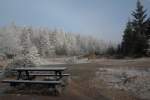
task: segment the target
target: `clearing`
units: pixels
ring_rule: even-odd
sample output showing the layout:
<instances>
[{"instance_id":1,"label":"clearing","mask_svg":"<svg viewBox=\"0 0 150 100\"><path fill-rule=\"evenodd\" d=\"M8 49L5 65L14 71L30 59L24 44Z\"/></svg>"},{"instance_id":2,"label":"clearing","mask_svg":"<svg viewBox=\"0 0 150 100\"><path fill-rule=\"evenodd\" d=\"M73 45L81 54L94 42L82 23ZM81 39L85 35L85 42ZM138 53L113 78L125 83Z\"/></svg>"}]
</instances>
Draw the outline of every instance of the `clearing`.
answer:
<instances>
[{"instance_id":1,"label":"clearing","mask_svg":"<svg viewBox=\"0 0 150 100\"><path fill-rule=\"evenodd\" d=\"M41 92L45 90L43 90L37 91L33 89L31 89L25 88L22 92L22 90L12 88L7 84L0 83L0 100L21 100L19 99L26 100L150 100L150 76L149 78L150 72L150 58L130 59L125 59L121 60L115 59L108 59L102 58L100 59L95 59L90 61L90 63L78 64L73 64L61 65L68 67L68 73L72 74L71 75L69 79L69 84L64 90L62 94L58 96L53 96L45 92Z\"/></svg>"}]
</instances>

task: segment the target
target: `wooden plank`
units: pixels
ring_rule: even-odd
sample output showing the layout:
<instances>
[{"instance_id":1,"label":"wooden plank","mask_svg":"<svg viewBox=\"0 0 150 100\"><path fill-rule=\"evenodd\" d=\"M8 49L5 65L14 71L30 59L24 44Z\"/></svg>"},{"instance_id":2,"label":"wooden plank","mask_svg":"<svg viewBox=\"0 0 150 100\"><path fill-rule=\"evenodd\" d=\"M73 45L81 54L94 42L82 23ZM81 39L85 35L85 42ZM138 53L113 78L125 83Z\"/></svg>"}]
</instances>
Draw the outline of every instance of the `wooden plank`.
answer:
<instances>
[{"instance_id":1,"label":"wooden plank","mask_svg":"<svg viewBox=\"0 0 150 100\"><path fill-rule=\"evenodd\" d=\"M6 83L25 83L38 84L61 84L61 81L38 81L24 80L4 80L1 82Z\"/></svg>"},{"instance_id":2,"label":"wooden plank","mask_svg":"<svg viewBox=\"0 0 150 100\"><path fill-rule=\"evenodd\" d=\"M65 67L69 65L67 64L51 64L49 65L39 65L35 67Z\"/></svg>"},{"instance_id":3,"label":"wooden plank","mask_svg":"<svg viewBox=\"0 0 150 100\"><path fill-rule=\"evenodd\" d=\"M64 67L44 67L46 68L38 67L28 67L24 68L15 68L11 70L18 71L63 71L68 68Z\"/></svg>"},{"instance_id":4,"label":"wooden plank","mask_svg":"<svg viewBox=\"0 0 150 100\"><path fill-rule=\"evenodd\" d=\"M58 75L54 74L29 74L32 76L59 76L59 73ZM61 74L61 76L70 76L70 74Z\"/></svg>"}]
</instances>

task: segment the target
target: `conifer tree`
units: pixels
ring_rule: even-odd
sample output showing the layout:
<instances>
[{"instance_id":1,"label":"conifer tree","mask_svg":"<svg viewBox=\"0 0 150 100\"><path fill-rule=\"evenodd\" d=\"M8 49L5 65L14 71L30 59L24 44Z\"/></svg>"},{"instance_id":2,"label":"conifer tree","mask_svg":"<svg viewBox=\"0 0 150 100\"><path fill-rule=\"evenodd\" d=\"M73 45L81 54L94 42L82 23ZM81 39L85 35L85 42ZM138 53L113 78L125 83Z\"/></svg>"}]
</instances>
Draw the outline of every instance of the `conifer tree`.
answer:
<instances>
[{"instance_id":1,"label":"conifer tree","mask_svg":"<svg viewBox=\"0 0 150 100\"><path fill-rule=\"evenodd\" d=\"M123 55L128 55L129 57L130 53L131 55L133 50L131 49L135 49L131 46L135 45L133 43L134 34L133 36L132 24L130 20L127 22L126 29L125 28L123 38L122 47L123 47L121 51L122 51Z\"/></svg>"},{"instance_id":2,"label":"conifer tree","mask_svg":"<svg viewBox=\"0 0 150 100\"><path fill-rule=\"evenodd\" d=\"M140 1L138 0L137 3L135 11L132 12L133 19L131 20L133 21L128 21L126 28L124 32L122 44L122 50L124 55L127 56L142 56L146 54L146 50L148 46L147 43L147 33L146 29L147 31L147 26L146 24L148 20L147 19L146 9L145 11L144 8Z\"/></svg>"}]
</instances>

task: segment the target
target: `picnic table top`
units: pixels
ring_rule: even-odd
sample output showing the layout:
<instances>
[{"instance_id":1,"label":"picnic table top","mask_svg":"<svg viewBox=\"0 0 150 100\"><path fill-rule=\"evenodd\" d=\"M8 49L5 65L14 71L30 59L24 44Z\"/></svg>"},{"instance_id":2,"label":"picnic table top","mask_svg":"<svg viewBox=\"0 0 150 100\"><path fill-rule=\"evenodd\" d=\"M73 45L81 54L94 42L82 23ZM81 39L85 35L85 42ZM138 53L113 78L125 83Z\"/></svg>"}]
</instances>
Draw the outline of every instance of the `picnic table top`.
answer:
<instances>
[{"instance_id":1,"label":"picnic table top","mask_svg":"<svg viewBox=\"0 0 150 100\"><path fill-rule=\"evenodd\" d=\"M14 68L11 70L18 71L63 71L67 69L66 67L22 67L20 68Z\"/></svg>"}]
</instances>

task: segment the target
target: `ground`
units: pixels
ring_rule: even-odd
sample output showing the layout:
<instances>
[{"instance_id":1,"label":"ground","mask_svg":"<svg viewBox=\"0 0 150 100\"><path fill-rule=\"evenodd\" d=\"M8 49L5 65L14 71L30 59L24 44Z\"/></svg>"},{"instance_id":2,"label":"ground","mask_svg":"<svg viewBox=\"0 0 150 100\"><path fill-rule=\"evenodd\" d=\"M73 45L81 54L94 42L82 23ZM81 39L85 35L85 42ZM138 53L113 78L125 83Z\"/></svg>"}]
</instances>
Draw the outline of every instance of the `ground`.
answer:
<instances>
[{"instance_id":1,"label":"ground","mask_svg":"<svg viewBox=\"0 0 150 100\"><path fill-rule=\"evenodd\" d=\"M7 84L0 83L0 100L21 100L19 99L26 100L150 100L147 98L142 98L141 96L137 96L134 92L124 88L116 88L115 86L109 87L107 78L110 80L112 80L105 76L107 75L108 77L109 71L106 69L115 69L113 70L122 69L129 69L127 70L133 69L144 70L149 70L150 66L150 58L142 58L138 59L125 59L121 60L113 59L98 59L92 60L88 63L80 64L70 64L64 65L62 66L67 66L68 68L67 72L71 74L71 76L69 79L69 83L68 85L63 92L63 93L58 96L54 96L46 94L36 93L32 93L31 90L28 90L28 92L22 91L24 92L19 92L15 89L13 89ZM129 85L129 87L132 83L132 79L130 84L130 81L127 81L127 85ZM102 72L101 71L102 68L104 68L105 72ZM105 79L104 79L99 76L104 76ZM10 89L14 91L8 92ZM102 74L98 74L96 73L101 73ZM112 76L112 72L110 75Z\"/></svg>"}]
</instances>

